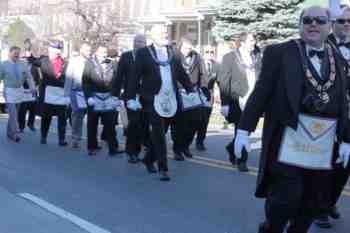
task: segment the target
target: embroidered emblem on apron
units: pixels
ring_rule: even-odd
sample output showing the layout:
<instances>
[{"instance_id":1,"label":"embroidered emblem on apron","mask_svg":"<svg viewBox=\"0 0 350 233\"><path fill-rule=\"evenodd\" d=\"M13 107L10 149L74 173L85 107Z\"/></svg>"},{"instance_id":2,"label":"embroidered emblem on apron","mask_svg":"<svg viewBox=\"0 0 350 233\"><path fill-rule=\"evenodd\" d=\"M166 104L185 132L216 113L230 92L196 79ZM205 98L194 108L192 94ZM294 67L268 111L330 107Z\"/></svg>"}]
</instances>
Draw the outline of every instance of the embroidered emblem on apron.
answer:
<instances>
[{"instance_id":1,"label":"embroidered emblem on apron","mask_svg":"<svg viewBox=\"0 0 350 233\"><path fill-rule=\"evenodd\" d=\"M332 164L333 149L336 136L337 121L334 119L324 118L301 114L299 117L298 127L296 131L289 127L285 129L280 148L278 159L279 162L302 168L314 170L332 170Z\"/></svg>"},{"instance_id":2,"label":"embroidered emblem on apron","mask_svg":"<svg viewBox=\"0 0 350 233\"><path fill-rule=\"evenodd\" d=\"M154 98L154 107L156 111L161 117L164 117L168 118L172 117L176 114L177 108L177 102L176 97L174 93L175 92L168 89L165 89L164 91L162 88L158 95L157 94Z\"/></svg>"}]
</instances>

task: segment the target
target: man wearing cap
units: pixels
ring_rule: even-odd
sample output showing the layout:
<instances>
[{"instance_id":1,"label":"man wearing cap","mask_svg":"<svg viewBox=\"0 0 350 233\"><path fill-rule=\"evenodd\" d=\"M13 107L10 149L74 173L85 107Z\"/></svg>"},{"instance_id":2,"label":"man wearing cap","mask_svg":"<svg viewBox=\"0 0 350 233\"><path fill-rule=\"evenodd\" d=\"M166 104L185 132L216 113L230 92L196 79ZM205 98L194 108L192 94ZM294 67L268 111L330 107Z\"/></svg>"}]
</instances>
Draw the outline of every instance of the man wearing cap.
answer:
<instances>
[{"instance_id":1,"label":"man wearing cap","mask_svg":"<svg viewBox=\"0 0 350 233\"><path fill-rule=\"evenodd\" d=\"M154 161L157 161L161 181L169 181L167 158L167 144L165 134L165 130L170 122L174 117L178 110L178 91L176 82L179 81L188 92L192 91L192 85L182 65L180 60L175 58L173 49L169 45L167 29L161 25L157 25L152 28L151 32L153 44L139 50L136 55L135 68L135 72L128 83L127 92L126 91L127 106L130 110L135 111L139 110L142 102L142 107L147 115L147 119L150 125L150 134L151 142L150 149L143 160L148 172L155 173ZM140 95L140 102L138 101L137 96L138 92Z\"/></svg>"},{"instance_id":2,"label":"man wearing cap","mask_svg":"<svg viewBox=\"0 0 350 233\"><path fill-rule=\"evenodd\" d=\"M88 43L83 43L80 48L80 52L79 56L73 57L69 60L65 75L64 96L71 99L71 105L72 111L71 115L72 121L72 148L79 148L81 140L82 134L83 124L83 120L86 112L87 106L84 94L82 88L82 79L84 71L86 70L85 65L87 60L90 59L91 53L91 47Z\"/></svg>"},{"instance_id":3,"label":"man wearing cap","mask_svg":"<svg viewBox=\"0 0 350 233\"><path fill-rule=\"evenodd\" d=\"M66 65L64 60L61 55L62 45L59 43L51 43L48 49L48 56L43 56L36 62L34 64L40 67L42 78L39 88L39 96L41 119L41 144L47 144L47 138L53 115L58 117L58 132L59 146L66 146L67 144L66 139L67 107L70 103L70 98L64 96L65 69Z\"/></svg>"},{"instance_id":4,"label":"man wearing cap","mask_svg":"<svg viewBox=\"0 0 350 233\"><path fill-rule=\"evenodd\" d=\"M146 132L145 123L145 117L142 109L134 111L127 109L128 122L128 126L126 132L126 152L129 157L129 163L137 163L139 154L141 151L142 146ZM134 38L133 50L125 52L121 55L118 65L117 75L113 83L113 89L116 93L114 94L119 97L122 88L124 92L121 97L125 100L125 92L134 70L135 68L135 64L136 52L140 49L146 47L146 37L142 34L137 34Z\"/></svg>"},{"instance_id":5,"label":"man wearing cap","mask_svg":"<svg viewBox=\"0 0 350 233\"><path fill-rule=\"evenodd\" d=\"M0 66L0 81L4 81L4 96L6 103L7 110L9 114L7 129L7 138L15 142L19 142L20 138L18 135L18 126L17 122L18 114L17 116L19 104L23 101L24 91L23 86L24 82L27 82L32 96L36 95L35 85L27 64L23 61L20 60L20 48L16 46L10 47L8 60L4 61Z\"/></svg>"},{"instance_id":6,"label":"man wearing cap","mask_svg":"<svg viewBox=\"0 0 350 233\"><path fill-rule=\"evenodd\" d=\"M259 226L259 233L282 233L287 227L287 233L307 233L315 217L328 210L332 186L332 175L334 163L338 159L342 161L343 166L347 166L350 158L350 126L349 111L346 96L349 90L348 82L340 56L332 46L326 41L331 29L330 10L316 6L304 9L300 16L299 27L300 39L268 46L264 52L261 72L257 83L246 104L239 123L234 144L234 152L238 159L242 156L242 150L250 151L249 134L255 131L260 117L264 116L264 121L259 172L256 193L257 197L266 199L265 206L266 221Z\"/></svg>"}]
</instances>

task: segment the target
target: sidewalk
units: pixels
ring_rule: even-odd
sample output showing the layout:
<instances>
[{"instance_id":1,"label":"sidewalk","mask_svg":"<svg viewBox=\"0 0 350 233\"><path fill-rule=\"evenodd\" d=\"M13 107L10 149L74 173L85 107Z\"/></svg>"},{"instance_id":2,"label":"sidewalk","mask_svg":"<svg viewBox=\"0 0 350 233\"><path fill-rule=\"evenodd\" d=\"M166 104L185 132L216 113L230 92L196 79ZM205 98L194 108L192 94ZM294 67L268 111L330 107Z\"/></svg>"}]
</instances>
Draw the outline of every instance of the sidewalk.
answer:
<instances>
[{"instance_id":1,"label":"sidewalk","mask_svg":"<svg viewBox=\"0 0 350 233\"><path fill-rule=\"evenodd\" d=\"M0 232L7 233L76 233L87 233L83 230L69 222L62 219L55 215L48 212L41 208L36 206L28 201L25 200L20 197L10 193L4 189L0 187L0 201L1 205L0 224Z\"/></svg>"}]
</instances>

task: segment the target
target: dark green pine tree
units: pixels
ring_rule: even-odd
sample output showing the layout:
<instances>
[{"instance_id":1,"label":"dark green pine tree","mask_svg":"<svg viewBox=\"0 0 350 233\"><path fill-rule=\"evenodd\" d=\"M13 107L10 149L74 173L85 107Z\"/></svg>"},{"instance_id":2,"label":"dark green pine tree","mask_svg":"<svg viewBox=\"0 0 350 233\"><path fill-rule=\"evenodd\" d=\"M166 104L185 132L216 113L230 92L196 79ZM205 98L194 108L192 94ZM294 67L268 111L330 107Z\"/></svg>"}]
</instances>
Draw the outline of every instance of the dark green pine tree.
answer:
<instances>
[{"instance_id":1,"label":"dark green pine tree","mask_svg":"<svg viewBox=\"0 0 350 233\"><path fill-rule=\"evenodd\" d=\"M287 39L296 36L298 32L298 21L301 10L306 0L219 0L215 7L218 13L216 19L216 25L214 28L214 34L218 40L226 40L237 37L242 32L250 32L256 34L259 40L269 43L286 40Z\"/></svg>"}]
</instances>

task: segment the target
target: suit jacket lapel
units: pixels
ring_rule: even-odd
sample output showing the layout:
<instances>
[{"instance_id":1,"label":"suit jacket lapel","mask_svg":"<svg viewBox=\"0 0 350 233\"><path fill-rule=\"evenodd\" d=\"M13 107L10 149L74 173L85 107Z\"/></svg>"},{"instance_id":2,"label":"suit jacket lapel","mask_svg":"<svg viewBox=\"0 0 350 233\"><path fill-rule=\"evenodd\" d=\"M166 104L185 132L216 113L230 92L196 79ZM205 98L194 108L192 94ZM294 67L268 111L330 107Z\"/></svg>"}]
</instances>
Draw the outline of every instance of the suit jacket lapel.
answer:
<instances>
[{"instance_id":1,"label":"suit jacket lapel","mask_svg":"<svg viewBox=\"0 0 350 233\"><path fill-rule=\"evenodd\" d=\"M154 61L151 54L150 54L152 61L156 68L156 70L155 68L156 72L157 78L158 76L161 81L160 65L157 64L156 61ZM150 46L150 48L152 51L156 59L157 57L158 59L156 50L153 44Z\"/></svg>"},{"instance_id":2,"label":"suit jacket lapel","mask_svg":"<svg viewBox=\"0 0 350 233\"><path fill-rule=\"evenodd\" d=\"M288 99L291 107L295 115L299 114L300 101L302 93L302 89L304 80L304 76L305 76L300 57L300 55L296 44L293 49L289 52L285 54L283 61L285 76L284 74L285 80L285 86ZM300 59L294 59L298 57Z\"/></svg>"}]
</instances>

